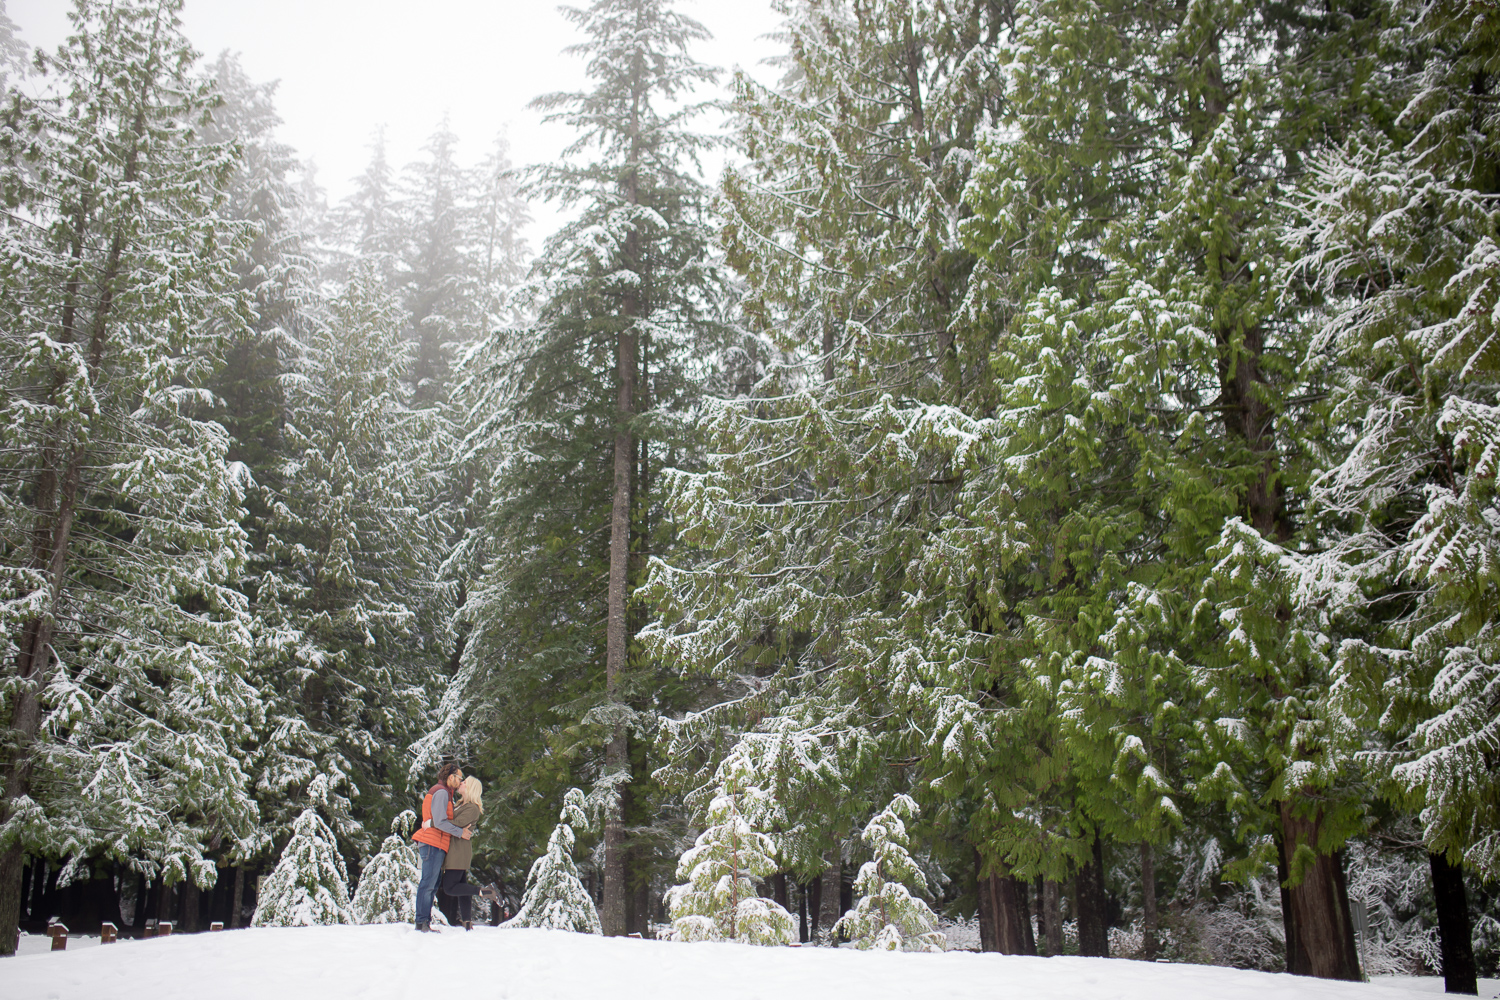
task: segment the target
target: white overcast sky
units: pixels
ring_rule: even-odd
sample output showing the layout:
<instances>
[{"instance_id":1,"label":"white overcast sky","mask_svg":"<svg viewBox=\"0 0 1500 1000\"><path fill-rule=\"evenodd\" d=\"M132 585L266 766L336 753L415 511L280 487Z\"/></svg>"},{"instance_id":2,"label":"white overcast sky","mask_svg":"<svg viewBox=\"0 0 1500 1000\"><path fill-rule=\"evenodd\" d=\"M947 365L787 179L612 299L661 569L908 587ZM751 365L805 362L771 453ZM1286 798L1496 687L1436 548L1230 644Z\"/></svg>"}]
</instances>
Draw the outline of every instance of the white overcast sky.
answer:
<instances>
[{"instance_id":1,"label":"white overcast sky","mask_svg":"<svg viewBox=\"0 0 1500 1000\"><path fill-rule=\"evenodd\" d=\"M258 81L280 80L275 104L284 122L279 136L316 164L318 182L336 202L368 161L370 140L378 126L385 125L389 159L396 168L411 160L446 112L461 142L460 158L471 164L481 158L500 129L507 130L517 164L552 160L570 139L563 126L543 126L526 104L540 93L585 87L581 58L560 52L580 37L547 0L185 0L184 31L197 49L211 59L224 49L238 52L249 75ZM737 66L770 83L777 74L760 62L778 51L775 43L763 37L780 23L768 0L682 0L677 9L703 23L715 36L692 51L699 60L727 70ZM68 0L9 0L5 7L27 43L51 50L68 34ZM545 206L535 206L534 250L557 219Z\"/></svg>"}]
</instances>

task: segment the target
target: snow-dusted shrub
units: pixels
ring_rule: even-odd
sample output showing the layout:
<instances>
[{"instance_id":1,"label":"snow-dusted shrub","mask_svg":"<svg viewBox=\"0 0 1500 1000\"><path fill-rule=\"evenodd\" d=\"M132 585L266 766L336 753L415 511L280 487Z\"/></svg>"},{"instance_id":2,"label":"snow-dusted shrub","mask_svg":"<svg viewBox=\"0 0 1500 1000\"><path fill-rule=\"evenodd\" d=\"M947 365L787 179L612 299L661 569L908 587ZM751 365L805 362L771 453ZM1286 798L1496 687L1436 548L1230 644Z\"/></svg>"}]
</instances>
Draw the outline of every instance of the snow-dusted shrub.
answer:
<instances>
[{"instance_id":1,"label":"snow-dusted shrub","mask_svg":"<svg viewBox=\"0 0 1500 1000\"><path fill-rule=\"evenodd\" d=\"M1181 961L1265 971L1282 971L1285 967L1285 945L1278 890L1273 879L1255 879L1245 886L1231 892L1222 900L1200 900L1169 915L1159 936L1159 955Z\"/></svg>"},{"instance_id":2,"label":"snow-dusted shrub","mask_svg":"<svg viewBox=\"0 0 1500 1000\"><path fill-rule=\"evenodd\" d=\"M352 901L355 922L362 924L412 922L415 918L415 897L420 875L420 865L416 850L409 836L416 823L416 815L409 809L400 814L391 824L391 834L383 843L381 849L364 868Z\"/></svg>"},{"instance_id":3,"label":"snow-dusted shrub","mask_svg":"<svg viewBox=\"0 0 1500 1000\"><path fill-rule=\"evenodd\" d=\"M1430 921L1432 900L1429 866L1425 850L1383 850L1377 841L1352 841L1345 849L1346 882L1351 907L1363 907L1369 931L1358 942L1362 970L1369 975L1401 974L1414 975L1434 975L1441 971L1440 946L1436 928ZM1409 820L1390 832L1408 842L1420 842L1420 831Z\"/></svg>"},{"instance_id":4,"label":"snow-dusted shrub","mask_svg":"<svg viewBox=\"0 0 1500 1000\"><path fill-rule=\"evenodd\" d=\"M354 923L348 889L348 874L332 831L319 815L316 806L310 804L295 821L291 840L287 844L276 867L261 888L253 926L299 926Z\"/></svg>"},{"instance_id":5,"label":"snow-dusted shrub","mask_svg":"<svg viewBox=\"0 0 1500 1000\"><path fill-rule=\"evenodd\" d=\"M1500 921L1489 914L1482 914L1474 924L1472 932L1473 946L1477 968L1484 977L1489 978L1500 972Z\"/></svg>"},{"instance_id":6,"label":"snow-dusted shrub","mask_svg":"<svg viewBox=\"0 0 1500 1000\"><path fill-rule=\"evenodd\" d=\"M1243 859L1235 862L1214 837L1199 841L1177 841L1169 847L1168 856L1182 866L1174 895L1160 917L1158 956L1178 961L1280 972L1285 968L1285 942L1280 907L1280 892L1273 866L1250 867ZM1226 871L1236 870L1240 882L1223 882ZM1268 839L1256 846L1273 851Z\"/></svg>"},{"instance_id":7,"label":"snow-dusted shrub","mask_svg":"<svg viewBox=\"0 0 1500 1000\"><path fill-rule=\"evenodd\" d=\"M581 882L572 853L576 842L574 825L588 829L584 795L573 787L566 793L559 820L550 837L546 853L534 862L528 874L525 891L517 914L502 927L534 927L597 934L603 933L594 902Z\"/></svg>"},{"instance_id":8,"label":"snow-dusted shrub","mask_svg":"<svg viewBox=\"0 0 1500 1000\"><path fill-rule=\"evenodd\" d=\"M1107 933L1110 956L1115 958L1134 959L1143 957L1144 947L1144 928L1138 921L1124 927L1108 927Z\"/></svg>"},{"instance_id":9,"label":"snow-dusted shrub","mask_svg":"<svg viewBox=\"0 0 1500 1000\"><path fill-rule=\"evenodd\" d=\"M862 865L853 887L859 901L833 926L836 932L844 934L857 948L896 951L942 951L945 939L937 928L937 918L925 901L913 895L908 885L925 892L926 881L907 849L908 839L903 819L916 816L919 808L910 797L900 793L866 825L861 837L874 854L872 860Z\"/></svg>"},{"instance_id":10,"label":"snow-dusted shrub","mask_svg":"<svg viewBox=\"0 0 1500 1000\"><path fill-rule=\"evenodd\" d=\"M945 920L939 923L939 930L944 936L946 942L945 949L949 951L964 950L978 951L981 947L980 926L977 916L972 918L960 917L954 920Z\"/></svg>"},{"instance_id":11,"label":"snow-dusted shrub","mask_svg":"<svg viewBox=\"0 0 1500 1000\"><path fill-rule=\"evenodd\" d=\"M753 773L743 757L733 754L719 767L719 786L708 810L709 825L680 860L676 877L683 882L666 893L672 922L672 939L683 941L734 940L757 945L785 945L796 940L796 927L790 914L780 905L759 895L758 882L778 870L771 839L753 828L744 815L763 806L768 794L753 784Z\"/></svg>"}]
</instances>

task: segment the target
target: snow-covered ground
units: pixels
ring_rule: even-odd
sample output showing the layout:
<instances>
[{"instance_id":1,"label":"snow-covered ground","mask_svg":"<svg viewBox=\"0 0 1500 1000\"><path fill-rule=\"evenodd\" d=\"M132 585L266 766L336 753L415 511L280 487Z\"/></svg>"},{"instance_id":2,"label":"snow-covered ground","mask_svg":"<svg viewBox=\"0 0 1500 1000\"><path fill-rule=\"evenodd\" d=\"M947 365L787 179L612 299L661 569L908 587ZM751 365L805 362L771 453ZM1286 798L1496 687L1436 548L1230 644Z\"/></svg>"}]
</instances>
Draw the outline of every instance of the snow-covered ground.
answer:
<instances>
[{"instance_id":1,"label":"snow-covered ground","mask_svg":"<svg viewBox=\"0 0 1500 1000\"><path fill-rule=\"evenodd\" d=\"M375 926L245 930L103 945L72 938L65 953L34 952L43 942L27 938L21 956L0 961L0 1000L405 1000L438 996L490 1000L825 1000L838 996L869 1000L999 1000L1395 1000L1413 1000L1414 994L1441 991L1441 980L1409 980L1357 985L1211 967L1078 958L1048 959L959 952L925 955L608 939L553 931L480 929L421 936L406 926ZM1486 980L1479 995L1493 998L1500 984Z\"/></svg>"}]
</instances>

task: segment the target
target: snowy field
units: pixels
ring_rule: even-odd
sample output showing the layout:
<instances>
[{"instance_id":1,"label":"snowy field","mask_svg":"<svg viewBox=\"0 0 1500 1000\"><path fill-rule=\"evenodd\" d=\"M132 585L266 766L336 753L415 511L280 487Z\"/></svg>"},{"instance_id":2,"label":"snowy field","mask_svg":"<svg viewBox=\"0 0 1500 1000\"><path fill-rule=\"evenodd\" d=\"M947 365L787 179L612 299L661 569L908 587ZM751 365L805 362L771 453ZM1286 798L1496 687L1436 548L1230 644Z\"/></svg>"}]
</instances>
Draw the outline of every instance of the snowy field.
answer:
<instances>
[{"instance_id":1,"label":"snowy field","mask_svg":"<svg viewBox=\"0 0 1500 1000\"><path fill-rule=\"evenodd\" d=\"M30 938L18 958L0 960L0 1000L401 1000L433 997L435 979L441 996L496 1000L796 1000L848 997L863 1000L1000 1000L1378 1000L1404 1000L1443 989L1439 979L1352 984L1209 967L1079 958L1044 959L954 952L928 955L674 943L602 938L551 931L480 929L422 936L402 925L232 931L82 947L83 940L71 939L67 953L26 953L44 943ZM1497 982L1486 980L1479 995L1494 998Z\"/></svg>"}]
</instances>

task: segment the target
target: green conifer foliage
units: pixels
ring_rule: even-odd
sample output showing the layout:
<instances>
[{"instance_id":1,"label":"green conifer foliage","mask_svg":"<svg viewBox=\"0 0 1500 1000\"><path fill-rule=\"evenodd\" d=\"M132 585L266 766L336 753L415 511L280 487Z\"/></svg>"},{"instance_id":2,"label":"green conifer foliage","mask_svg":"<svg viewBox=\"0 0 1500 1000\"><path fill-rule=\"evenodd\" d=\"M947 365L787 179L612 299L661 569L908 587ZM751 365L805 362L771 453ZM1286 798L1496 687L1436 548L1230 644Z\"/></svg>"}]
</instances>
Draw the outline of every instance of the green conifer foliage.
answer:
<instances>
[{"instance_id":1,"label":"green conifer foliage","mask_svg":"<svg viewBox=\"0 0 1500 1000\"><path fill-rule=\"evenodd\" d=\"M993 744L974 690L995 687L1013 708L1016 679L978 637L1008 627L978 606L986 592L958 579L966 553L946 545L926 579L925 549L952 511L953 490L985 455L981 431L958 404L987 390L991 323L960 313L974 259L958 231L977 132L999 98L992 51L1005 14L997 3L919 4L818 2L785 6L791 57L785 82L772 90L737 80L740 138L751 160L725 178L729 261L749 280L744 308L777 352L759 383L727 386L742 398L709 401L702 409L709 467L671 473L672 511L686 546L682 556L652 560L649 591L660 616L640 634L647 648L688 672L716 678L732 697L673 728L670 767L689 788L717 763L693 751L699 745L733 746L740 731L766 735L767 773L779 775L798 855L820 857L889 792L880 758L925 759L929 739L964 753L972 766L987 772L990 748L1043 748L1024 709L1008 714ZM965 825L973 804L952 775L957 829ZM1006 760L1000 784L1030 767Z\"/></svg>"}]
</instances>

